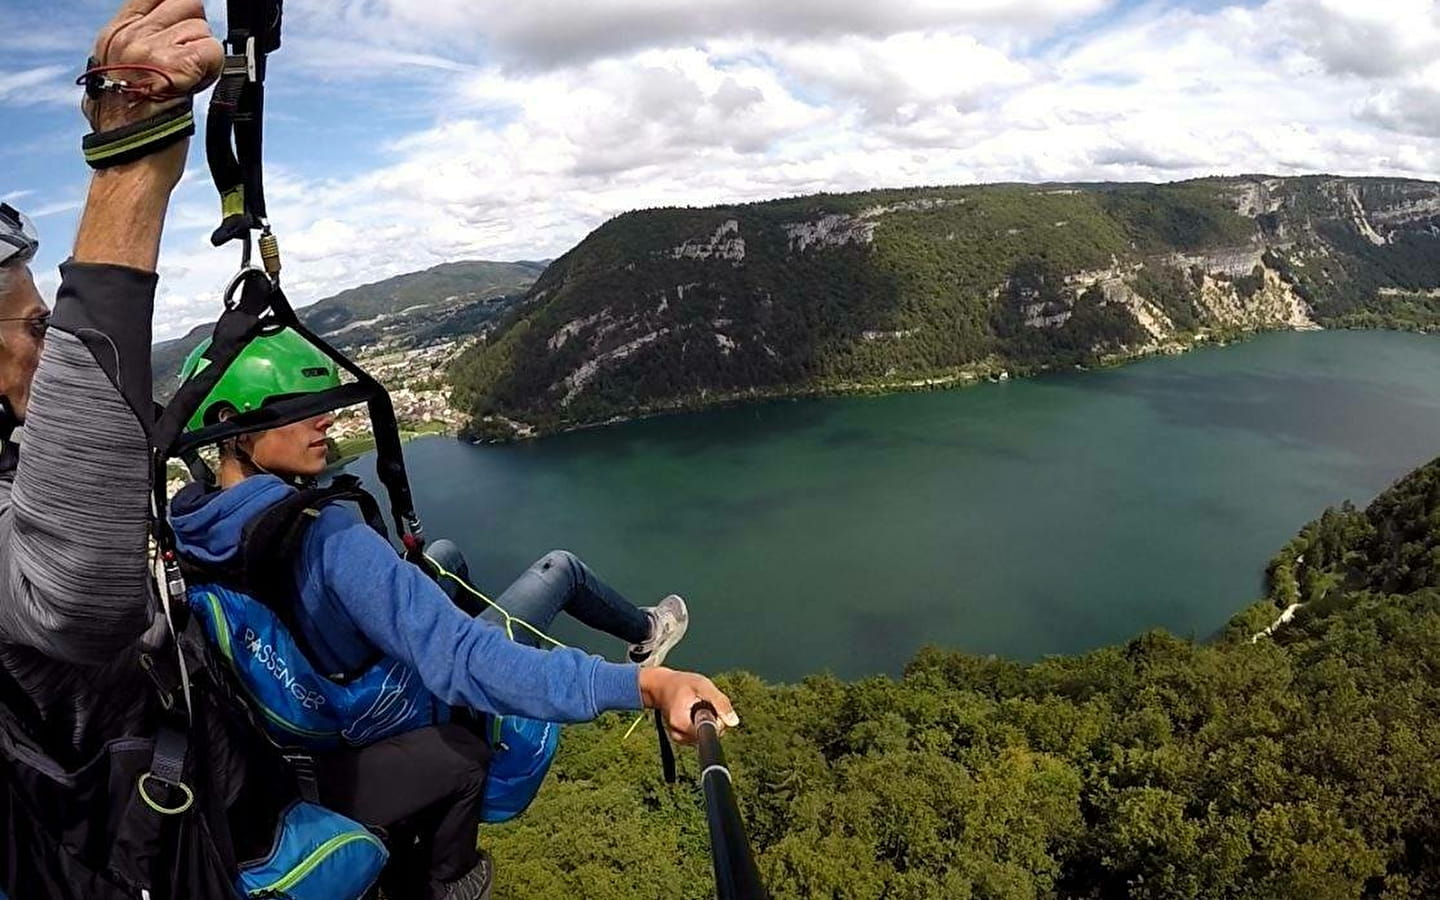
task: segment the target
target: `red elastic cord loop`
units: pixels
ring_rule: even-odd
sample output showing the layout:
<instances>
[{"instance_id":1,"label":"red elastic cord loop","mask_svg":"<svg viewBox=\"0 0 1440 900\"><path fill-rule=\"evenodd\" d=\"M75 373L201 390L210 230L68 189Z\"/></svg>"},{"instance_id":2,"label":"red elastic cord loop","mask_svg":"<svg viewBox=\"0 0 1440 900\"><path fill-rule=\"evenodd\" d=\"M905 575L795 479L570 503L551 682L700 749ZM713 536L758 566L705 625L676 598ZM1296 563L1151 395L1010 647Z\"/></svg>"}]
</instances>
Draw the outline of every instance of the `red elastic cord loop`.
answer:
<instances>
[{"instance_id":1,"label":"red elastic cord loop","mask_svg":"<svg viewBox=\"0 0 1440 900\"><path fill-rule=\"evenodd\" d=\"M89 69L75 81L77 86L84 86L92 77L117 72L138 72L160 76L166 82L163 90L155 91L147 84L130 85L122 83L117 89L119 93L158 101L163 100L174 99L183 95L175 91L175 83L173 77L165 70L154 66L139 64L130 65L124 64L95 66Z\"/></svg>"}]
</instances>

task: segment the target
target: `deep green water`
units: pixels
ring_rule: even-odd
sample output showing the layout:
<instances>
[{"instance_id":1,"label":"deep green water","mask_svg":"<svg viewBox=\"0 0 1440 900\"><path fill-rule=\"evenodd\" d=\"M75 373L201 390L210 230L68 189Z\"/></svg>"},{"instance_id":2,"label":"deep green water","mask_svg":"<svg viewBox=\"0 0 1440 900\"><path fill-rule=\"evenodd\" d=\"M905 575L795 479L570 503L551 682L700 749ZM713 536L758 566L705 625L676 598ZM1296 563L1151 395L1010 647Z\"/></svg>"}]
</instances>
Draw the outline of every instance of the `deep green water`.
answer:
<instances>
[{"instance_id":1,"label":"deep green water","mask_svg":"<svg viewBox=\"0 0 1440 900\"><path fill-rule=\"evenodd\" d=\"M1264 563L1307 521L1347 497L1363 504L1397 478L1440 453L1440 339L1393 332L1270 334L1249 342L1100 371L1060 375L947 392L785 402L648 420L508 447L472 447L451 439L423 439L407 449L418 503L431 537L450 536L462 544L481 587L498 592L532 560L550 548L571 548L639 603L675 591L687 596L692 612L691 635L671 659L709 672L741 667L780 681L827 669L846 677L899 670L925 642L1024 659L1091 649L1157 627L1203 639L1261 594ZM615 657L620 645L570 626L556 634Z\"/></svg>"}]
</instances>

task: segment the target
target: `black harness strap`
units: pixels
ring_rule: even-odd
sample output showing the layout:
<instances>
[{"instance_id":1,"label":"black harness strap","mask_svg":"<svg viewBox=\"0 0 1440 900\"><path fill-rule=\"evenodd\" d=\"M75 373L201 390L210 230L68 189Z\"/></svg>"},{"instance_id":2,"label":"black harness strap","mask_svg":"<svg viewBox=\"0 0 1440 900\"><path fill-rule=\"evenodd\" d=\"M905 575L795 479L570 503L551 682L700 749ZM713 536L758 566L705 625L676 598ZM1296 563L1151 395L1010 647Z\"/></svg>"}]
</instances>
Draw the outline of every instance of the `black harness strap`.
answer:
<instances>
[{"instance_id":1,"label":"black harness strap","mask_svg":"<svg viewBox=\"0 0 1440 900\"><path fill-rule=\"evenodd\" d=\"M675 784L677 780L677 766L673 747L669 739L664 719L664 713L657 709L653 716L658 738L662 769L662 774L667 784Z\"/></svg>"},{"instance_id":2,"label":"black harness strap","mask_svg":"<svg viewBox=\"0 0 1440 900\"><path fill-rule=\"evenodd\" d=\"M0 475L13 473L18 466L19 458L19 443L13 439L13 432L18 428L20 423L11 410L8 401L0 396Z\"/></svg>"},{"instance_id":3,"label":"black harness strap","mask_svg":"<svg viewBox=\"0 0 1440 900\"><path fill-rule=\"evenodd\" d=\"M206 140L207 158L215 185L222 198L222 224L211 237L216 247L235 239L247 239L251 230L263 226L267 218L262 172L264 88L268 54L280 48L283 0L229 0L227 7L227 55L221 77L211 98Z\"/></svg>"},{"instance_id":4,"label":"black harness strap","mask_svg":"<svg viewBox=\"0 0 1440 900\"><path fill-rule=\"evenodd\" d=\"M424 534L417 515L405 465L399 428L388 392L375 378L302 324L282 291L261 270L244 269L229 294L235 298L217 323L212 342L203 355L208 364L183 383L157 423L153 442L166 459L185 456L200 447L245 434L275 428L347 406L365 402L376 441L376 470L388 497L397 534L411 562L417 561L423 552ZM252 339L270 329L285 327L298 333L350 375L355 381L324 392L283 399L189 434L183 434L186 425L225 372Z\"/></svg>"},{"instance_id":5,"label":"black harness strap","mask_svg":"<svg viewBox=\"0 0 1440 900\"><path fill-rule=\"evenodd\" d=\"M186 767L189 756L189 739L186 731L167 723L160 728L155 739L153 754L148 773L138 787L143 797L155 812L162 815L175 815L187 812L194 799L193 790L185 784ZM167 796L163 799L155 795L161 792L157 787L163 790Z\"/></svg>"},{"instance_id":6,"label":"black harness strap","mask_svg":"<svg viewBox=\"0 0 1440 900\"><path fill-rule=\"evenodd\" d=\"M370 401L371 390L367 385L347 384L324 391L281 399L178 438L170 451L171 456L181 458L205 446L225 441L244 435L292 424L332 410Z\"/></svg>"},{"instance_id":7,"label":"black harness strap","mask_svg":"<svg viewBox=\"0 0 1440 900\"><path fill-rule=\"evenodd\" d=\"M356 504L367 524L388 540L378 504L353 475L338 476L329 486L298 490L252 519L243 527L238 551L231 559L221 563L208 563L181 556L187 580L197 583L217 583L249 595L275 613L307 658L313 661L317 656L300 627L297 613L293 569L307 533L324 506L347 501ZM351 680L384 658L378 651L351 671L326 675L341 684Z\"/></svg>"},{"instance_id":8,"label":"black harness strap","mask_svg":"<svg viewBox=\"0 0 1440 900\"><path fill-rule=\"evenodd\" d=\"M370 527L387 536L378 505L353 476L341 476L328 488L300 490L247 525L236 560L220 567L180 558L168 519L167 462L174 457L184 459L195 481L212 488L215 478L198 455L199 448L245 434L275 428L362 402L366 403L377 445L377 471L388 495L397 533L412 563L423 558L424 540L404 464L399 428L389 394L378 381L302 324L279 286L279 248L269 228L263 184L263 110L267 55L279 48L283 0L228 0L227 58L211 101L206 138L207 160L222 201L222 222L211 238L216 247L233 240L243 240L242 269L225 293L224 308L204 357L206 364L183 383L170 403L156 415L152 434L155 538L172 597L179 597L178 614L188 613L184 600L186 578L225 584L251 595L275 613L307 656L315 657L295 616L293 562L321 507L334 502L355 502ZM293 329L348 373L354 382L318 394L286 398L186 435L186 427L229 367L257 336L281 328ZM152 772L157 780L183 770L185 743L168 738L158 745ZM317 799L313 759L308 753L282 751L305 800ZM263 271L250 265L252 231L259 229ZM373 666L382 657L378 654L354 672L330 676L342 682Z\"/></svg>"},{"instance_id":9,"label":"black harness strap","mask_svg":"<svg viewBox=\"0 0 1440 900\"><path fill-rule=\"evenodd\" d=\"M371 375L302 324L291 310L287 325L312 343L356 379L355 385L342 387L336 390L343 391L347 387L360 387L367 391L367 410L376 442L376 464L377 474L388 496L397 536L404 547L406 558L417 564L423 556L424 532L417 514L405 464L399 427L388 391Z\"/></svg>"},{"instance_id":10,"label":"black harness strap","mask_svg":"<svg viewBox=\"0 0 1440 900\"><path fill-rule=\"evenodd\" d=\"M227 0L227 55L221 77L213 93L207 125L207 160L222 201L223 222L211 238L217 246L236 239L244 241L242 270L225 294L225 308L204 357L208 364L184 383L156 423L153 443L159 457L154 465L162 486L157 492L157 513L164 513L163 465L176 455L186 458L201 446L243 434L277 427L360 402L366 402L376 442L377 472L389 498L396 533L410 562L420 562L425 542L407 476L393 404L383 385L300 323L279 285L279 247L269 229L263 183L263 134L264 88L268 54L280 49L284 0ZM186 436L186 425L227 369L255 336L272 327L287 327L302 335L353 377L355 383L310 397L284 400ZM260 248L265 270L250 267L251 231L261 228Z\"/></svg>"},{"instance_id":11,"label":"black harness strap","mask_svg":"<svg viewBox=\"0 0 1440 900\"><path fill-rule=\"evenodd\" d=\"M33 700L4 668L0 666L0 734L8 724L30 741L38 741L37 730L43 721L40 710Z\"/></svg>"},{"instance_id":12,"label":"black harness strap","mask_svg":"<svg viewBox=\"0 0 1440 900\"><path fill-rule=\"evenodd\" d=\"M153 443L166 460L177 454L177 444L186 425L229 367L253 338L260 333L265 324L264 317L279 292L261 270L249 269L241 272L230 296L238 289L238 299L231 305L227 296L227 308L216 324L211 345L203 354L207 364L183 383L156 422Z\"/></svg>"}]
</instances>

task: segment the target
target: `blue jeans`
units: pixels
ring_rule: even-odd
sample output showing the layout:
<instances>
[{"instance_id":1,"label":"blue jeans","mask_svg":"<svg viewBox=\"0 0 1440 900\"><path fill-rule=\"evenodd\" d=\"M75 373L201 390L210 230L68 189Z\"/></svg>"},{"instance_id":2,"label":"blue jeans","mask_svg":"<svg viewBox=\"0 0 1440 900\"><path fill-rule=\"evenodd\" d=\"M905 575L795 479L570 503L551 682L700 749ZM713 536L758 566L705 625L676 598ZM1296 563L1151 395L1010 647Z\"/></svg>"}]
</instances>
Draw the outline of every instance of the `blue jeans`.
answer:
<instances>
[{"instance_id":1,"label":"blue jeans","mask_svg":"<svg viewBox=\"0 0 1440 900\"><path fill-rule=\"evenodd\" d=\"M587 626L633 644L640 643L650 636L651 624L649 616L596 576L586 564L568 550L554 550L535 562L494 601L511 615L545 632L562 610ZM469 580L468 567L460 550L452 541L441 539L428 546L428 554L445 569L465 580ZM540 639L526 629L516 628L513 633L515 641L540 647ZM484 610L480 617L504 627L504 617L493 608ZM452 597L459 588L447 579L441 584Z\"/></svg>"}]
</instances>

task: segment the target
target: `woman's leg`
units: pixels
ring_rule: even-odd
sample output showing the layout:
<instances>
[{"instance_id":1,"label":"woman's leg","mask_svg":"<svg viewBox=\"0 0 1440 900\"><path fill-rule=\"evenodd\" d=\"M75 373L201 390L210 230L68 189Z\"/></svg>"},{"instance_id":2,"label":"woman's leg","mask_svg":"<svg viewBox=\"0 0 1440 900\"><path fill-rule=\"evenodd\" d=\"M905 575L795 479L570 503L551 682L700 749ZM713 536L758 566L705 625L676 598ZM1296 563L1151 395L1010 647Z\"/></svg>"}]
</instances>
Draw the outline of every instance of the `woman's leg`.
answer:
<instances>
[{"instance_id":1,"label":"woman's leg","mask_svg":"<svg viewBox=\"0 0 1440 900\"><path fill-rule=\"evenodd\" d=\"M495 600L510 615L544 631L561 611L565 611L587 626L617 637L630 644L640 644L651 637L652 617L602 581L577 557L568 551L558 550L547 554L535 563ZM515 640L534 646L541 646L541 640L526 629L517 627L512 630ZM505 618L492 608L481 616L503 626Z\"/></svg>"}]
</instances>

